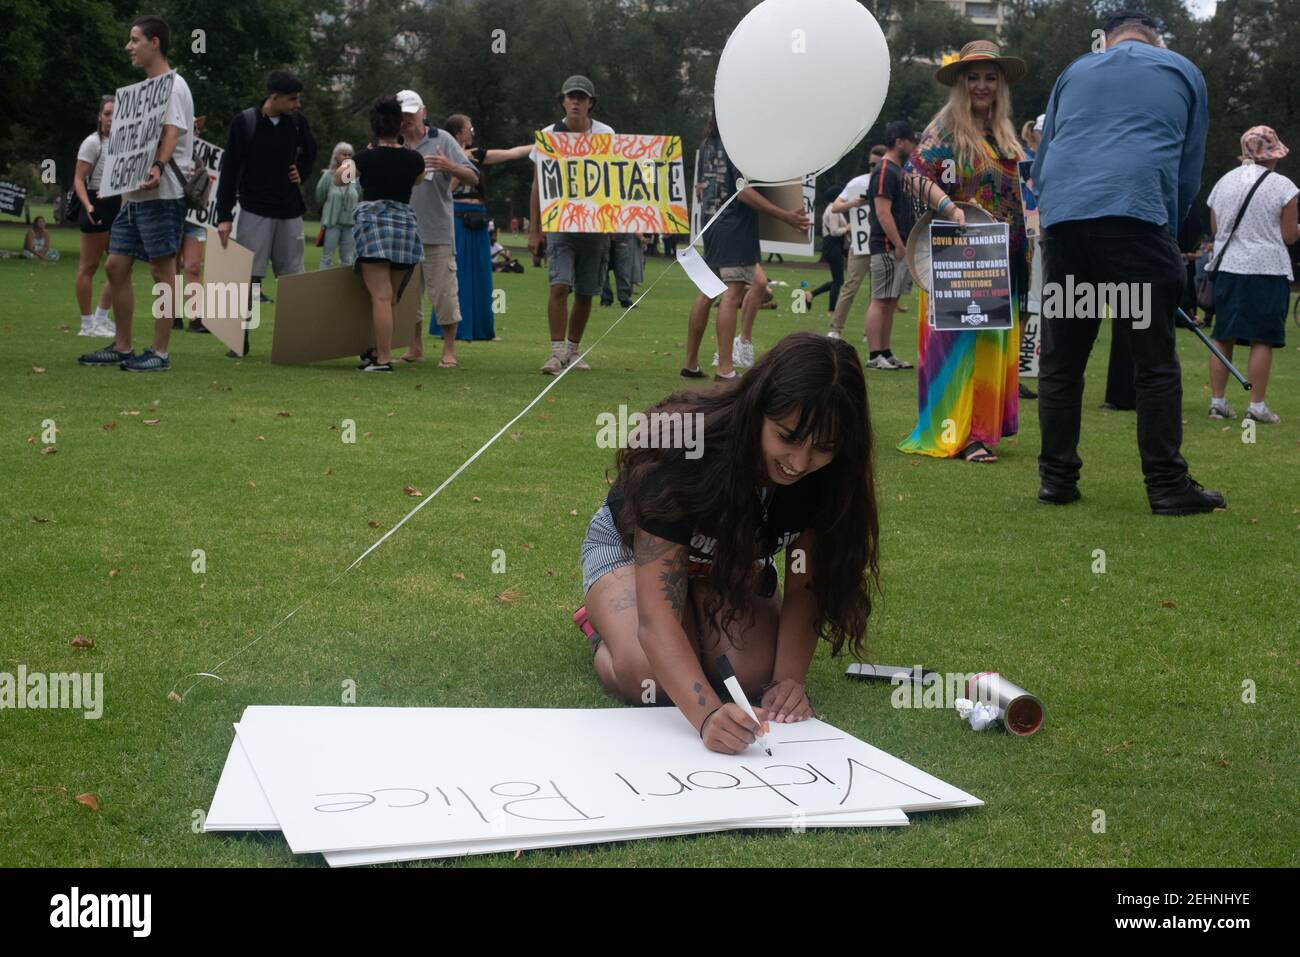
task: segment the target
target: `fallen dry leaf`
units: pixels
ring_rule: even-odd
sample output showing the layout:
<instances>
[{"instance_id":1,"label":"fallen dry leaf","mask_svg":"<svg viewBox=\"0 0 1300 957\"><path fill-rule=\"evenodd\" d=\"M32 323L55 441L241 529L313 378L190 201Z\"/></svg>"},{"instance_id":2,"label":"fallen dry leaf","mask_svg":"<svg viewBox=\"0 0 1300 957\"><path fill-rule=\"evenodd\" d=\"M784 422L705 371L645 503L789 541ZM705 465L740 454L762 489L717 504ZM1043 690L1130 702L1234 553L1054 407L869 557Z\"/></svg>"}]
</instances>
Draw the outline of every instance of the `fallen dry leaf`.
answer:
<instances>
[{"instance_id":1,"label":"fallen dry leaf","mask_svg":"<svg viewBox=\"0 0 1300 957\"><path fill-rule=\"evenodd\" d=\"M570 509L569 511L569 515L572 516L576 517L578 515L578 511L575 509Z\"/></svg>"},{"instance_id":2,"label":"fallen dry leaf","mask_svg":"<svg viewBox=\"0 0 1300 957\"><path fill-rule=\"evenodd\" d=\"M417 383L414 387L416 391L422 390L423 386L423 383Z\"/></svg>"},{"instance_id":3,"label":"fallen dry leaf","mask_svg":"<svg viewBox=\"0 0 1300 957\"><path fill-rule=\"evenodd\" d=\"M152 426L160 424L161 419L147 419L143 420L143 424L147 426Z\"/></svg>"},{"instance_id":4,"label":"fallen dry leaf","mask_svg":"<svg viewBox=\"0 0 1300 957\"><path fill-rule=\"evenodd\" d=\"M236 417L232 416L230 417L229 418L229 422L233 423L236 422Z\"/></svg>"},{"instance_id":5,"label":"fallen dry leaf","mask_svg":"<svg viewBox=\"0 0 1300 957\"><path fill-rule=\"evenodd\" d=\"M333 424L328 427L327 431L340 431L339 426Z\"/></svg>"},{"instance_id":6,"label":"fallen dry leaf","mask_svg":"<svg viewBox=\"0 0 1300 957\"><path fill-rule=\"evenodd\" d=\"M476 503L480 502L483 500L478 496L472 496L472 501Z\"/></svg>"},{"instance_id":7,"label":"fallen dry leaf","mask_svg":"<svg viewBox=\"0 0 1300 957\"><path fill-rule=\"evenodd\" d=\"M386 417L391 417L395 416L396 412L394 411L390 411L386 413Z\"/></svg>"},{"instance_id":8,"label":"fallen dry leaf","mask_svg":"<svg viewBox=\"0 0 1300 957\"><path fill-rule=\"evenodd\" d=\"M42 374L46 371L44 367L32 366L32 372L35 374Z\"/></svg>"},{"instance_id":9,"label":"fallen dry leaf","mask_svg":"<svg viewBox=\"0 0 1300 957\"><path fill-rule=\"evenodd\" d=\"M111 421L101 426L106 431L111 431L117 428L117 424L116 421Z\"/></svg>"},{"instance_id":10,"label":"fallen dry leaf","mask_svg":"<svg viewBox=\"0 0 1300 957\"><path fill-rule=\"evenodd\" d=\"M368 526L371 528L378 528L380 523L374 520L368 521Z\"/></svg>"},{"instance_id":11,"label":"fallen dry leaf","mask_svg":"<svg viewBox=\"0 0 1300 957\"><path fill-rule=\"evenodd\" d=\"M265 436L261 435L257 435L256 437L256 441L266 441Z\"/></svg>"},{"instance_id":12,"label":"fallen dry leaf","mask_svg":"<svg viewBox=\"0 0 1300 957\"><path fill-rule=\"evenodd\" d=\"M501 593L497 595L498 600L508 603L515 601L522 597L522 593L519 588L512 586Z\"/></svg>"},{"instance_id":13,"label":"fallen dry leaf","mask_svg":"<svg viewBox=\"0 0 1300 957\"><path fill-rule=\"evenodd\" d=\"M513 432L508 435L512 441L519 442L522 436L522 433L518 432Z\"/></svg>"},{"instance_id":14,"label":"fallen dry leaf","mask_svg":"<svg viewBox=\"0 0 1300 957\"><path fill-rule=\"evenodd\" d=\"M522 849L516 849L513 859L517 860L521 857L522 853Z\"/></svg>"},{"instance_id":15,"label":"fallen dry leaf","mask_svg":"<svg viewBox=\"0 0 1300 957\"><path fill-rule=\"evenodd\" d=\"M35 444L36 440L36 436L30 434L25 441L29 444Z\"/></svg>"},{"instance_id":16,"label":"fallen dry leaf","mask_svg":"<svg viewBox=\"0 0 1300 957\"><path fill-rule=\"evenodd\" d=\"M373 432L369 431L367 431L363 433L363 438L370 438L373 436Z\"/></svg>"},{"instance_id":17,"label":"fallen dry leaf","mask_svg":"<svg viewBox=\"0 0 1300 957\"><path fill-rule=\"evenodd\" d=\"M256 482L251 480L248 482L248 486L254 488L256 487Z\"/></svg>"},{"instance_id":18,"label":"fallen dry leaf","mask_svg":"<svg viewBox=\"0 0 1300 957\"><path fill-rule=\"evenodd\" d=\"M460 581L464 581L466 577L463 572L457 572L453 574L453 579Z\"/></svg>"},{"instance_id":19,"label":"fallen dry leaf","mask_svg":"<svg viewBox=\"0 0 1300 957\"><path fill-rule=\"evenodd\" d=\"M48 455L57 454L58 450L56 446L50 445L44 447L40 450L40 454L44 455Z\"/></svg>"},{"instance_id":20,"label":"fallen dry leaf","mask_svg":"<svg viewBox=\"0 0 1300 957\"><path fill-rule=\"evenodd\" d=\"M531 551L533 547L531 543L523 543L519 546L526 551Z\"/></svg>"},{"instance_id":21,"label":"fallen dry leaf","mask_svg":"<svg viewBox=\"0 0 1300 957\"><path fill-rule=\"evenodd\" d=\"M110 568L108 573L108 577L113 578L117 577L119 574L119 569L115 568Z\"/></svg>"},{"instance_id":22,"label":"fallen dry leaf","mask_svg":"<svg viewBox=\"0 0 1300 957\"><path fill-rule=\"evenodd\" d=\"M547 396L547 401L552 403L557 401L557 400L556 396L552 395Z\"/></svg>"},{"instance_id":23,"label":"fallen dry leaf","mask_svg":"<svg viewBox=\"0 0 1300 957\"><path fill-rule=\"evenodd\" d=\"M277 417L287 418L291 417L291 413L287 411L277 411Z\"/></svg>"},{"instance_id":24,"label":"fallen dry leaf","mask_svg":"<svg viewBox=\"0 0 1300 957\"><path fill-rule=\"evenodd\" d=\"M42 524L50 522L50 518L34 515L30 517L32 522L38 524Z\"/></svg>"},{"instance_id":25,"label":"fallen dry leaf","mask_svg":"<svg viewBox=\"0 0 1300 957\"><path fill-rule=\"evenodd\" d=\"M96 646L94 639L84 635L79 634L74 637L71 642L71 647L82 649L92 649Z\"/></svg>"},{"instance_id":26,"label":"fallen dry leaf","mask_svg":"<svg viewBox=\"0 0 1300 957\"><path fill-rule=\"evenodd\" d=\"M1177 607L1176 603L1172 600L1166 599L1160 600L1160 605L1165 608L1174 609Z\"/></svg>"},{"instance_id":27,"label":"fallen dry leaf","mask_svg":"<svg viewBox=\"0 0 1300 957\"><path fill-rule=\"evenodd\" d=\"M1248 525L1249 524L1258 524L1258 519L1256 518L1251 518L1247 520Z\"/></svg>"},{"instance_id":28,"label":"fallen dry leaf","mask_svg":"<svg viewBox=\"0 0 1300 957\"><path fill-rule=\"evenodd\" d=\"M333 474L333 470L334 469L330 468L326 470L324 474L327 476L329 476Z\"/></svg>"},{"instance_id":29,"label":"fallen dry leaf","mask_svg":"<svg viewBox=\"0 0 1300 957\"><path fill-rule=\"evenodd\" d=\"M545 569L545 573L548 577L552 577L555 575L555 571L552 569Z\"/></svg>"},{"instance_id":30,"label":"fallen dry leaf","mask_svg":"<svg viewBox=\"0 0 1300 957\"><path fill-rule=\"evenodd\" d=\"M548 421L550 417L550 413L543 413L538 416L539 421Z\"/></svg>"},{"instance_id":31,"label":"fallen dry leaf","mask_svg":"<svg viewBox=\"0 0 1300 957\"><path fill-rule=\"evenodd\" d=\"M182 702L183 700L182 696L175 691L170 691L167 696L167 700L178 703Z\"/></svg>"},{"instance_id":32,"label":"fallen dry leaf","mask_svg":"<svg viewBox=\"0 0 1300 957\"><path fill-rule=\"evenodd\" d=\"M124 410L118 414L124 416L139 416L140 414L139 410Z\"/></svg>"},{"instance_id":33,"label":"fallen dry leaf","mask_svg":"<svg viewBox=\"0 0 1300 957\"><path fill-rule=\"evenodd\" d=\"M407 495L413 497L422 497L423 493L419 490L412 486L407 486L403 488L403 492Z\"/></svg>"},{"instance_id":34,"label":"fallen dry leaf","mask_svg":"<svg viewBox=\"0 0 1300 957\"><path fill-rule=\"evenodd\" d=\"M98 811L100 808L100 801L97 795L90 792L76 795L75 801L93 811Z\"/></svg>"}]
</instances>

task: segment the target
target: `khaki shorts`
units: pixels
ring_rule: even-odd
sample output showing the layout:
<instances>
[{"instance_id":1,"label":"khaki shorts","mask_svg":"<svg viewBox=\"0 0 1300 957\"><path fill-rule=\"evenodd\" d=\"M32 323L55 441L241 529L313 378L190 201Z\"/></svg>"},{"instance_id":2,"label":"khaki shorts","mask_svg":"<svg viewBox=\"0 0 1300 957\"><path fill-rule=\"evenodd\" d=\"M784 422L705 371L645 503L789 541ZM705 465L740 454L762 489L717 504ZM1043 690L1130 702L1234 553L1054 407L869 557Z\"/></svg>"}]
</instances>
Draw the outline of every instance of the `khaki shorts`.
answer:
<instances>
[{"instance_id":1,"label":"khaki shorts","mask_svg":"<svg viewBox=\"0 0 1300 957\"><path fill-rule=\"evenodd\" d=\"M747 285L752 285L755 277L755 264L744 266L734 266L722 267L718 270L719 278L726 283L743 283Z\"/></svg>"},{"instance_id":2,"label":"khaki shorts","mask_svg":"<svg viewBox=\"0 0 1300 957\"><path fill-rule=\"evenodd\" d=\"M459 302L457 271L454 246L450 244L424 244L425 257L423 264L424 288L433 308L435 320L439 326L455 325L461 321Z\"/></svg>"}]
</instances>

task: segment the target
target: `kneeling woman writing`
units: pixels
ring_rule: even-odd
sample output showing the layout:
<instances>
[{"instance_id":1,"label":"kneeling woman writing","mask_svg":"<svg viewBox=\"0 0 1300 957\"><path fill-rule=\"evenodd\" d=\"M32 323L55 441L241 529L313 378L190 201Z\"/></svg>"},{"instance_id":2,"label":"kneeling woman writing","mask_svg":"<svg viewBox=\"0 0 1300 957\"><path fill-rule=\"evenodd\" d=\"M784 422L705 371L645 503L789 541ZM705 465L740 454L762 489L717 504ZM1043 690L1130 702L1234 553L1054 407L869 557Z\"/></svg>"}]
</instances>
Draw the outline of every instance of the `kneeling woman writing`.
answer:
<instances>
[{"instance_id":1,"label":"kneeling woman writing","mask_svg":"<svg viewBox=\"0 0 1300 957\"><path fill-rule=\"evenodd\" d=\"M782 339L743 378L706 392L679 391L653 407L647 428L691 419L702 424L702 448L624 448L617 454L618 478L590 525L582 552L587 617L597 633L594 666L604 688L630 703L675 703L710 750L737 754L753 742L760 727L735 703L723 704L716 658L725 653L761 721L800 721L813 714L804 683L819 636L838 654L846 642L855 653L861 648L878 576L878 527L870 425L862 365L848 342L799 332ZM785 593L779 593L773 555L785 550ZM628 446L672 443L630 440Z\"/></svg>"}]
</instances>

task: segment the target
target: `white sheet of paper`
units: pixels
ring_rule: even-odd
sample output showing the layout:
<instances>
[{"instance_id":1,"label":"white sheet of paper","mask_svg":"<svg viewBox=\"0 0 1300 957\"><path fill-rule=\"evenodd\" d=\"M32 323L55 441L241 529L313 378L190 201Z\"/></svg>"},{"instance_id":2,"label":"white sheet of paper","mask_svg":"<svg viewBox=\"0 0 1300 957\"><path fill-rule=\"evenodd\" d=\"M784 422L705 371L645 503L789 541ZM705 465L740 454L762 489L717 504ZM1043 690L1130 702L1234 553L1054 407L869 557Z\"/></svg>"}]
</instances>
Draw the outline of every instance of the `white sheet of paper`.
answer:
<instances>
[{"instance_id":1,"label":"white sheet of paper","mask_svg":"<svg viewBox=\"0 0 1300 957\"><path fill-rule=\"evenodd\" d=\"M511 851L682 835L718 830L745 828L789 829L798 824L807 828L844 827L905 826L910 822L901 810L838 813L812 816L800 821L790 816L746 823L696 827L668 828L654 834L645 831L593 833L567 838L517 841L494 841L323 852L329 866L353 866ZM244 831L279 831L279 824L237 736L233 741L204 824L204 830L209 832Z\"/></svg>"},{"instance_id":2,"label":"white sheet of paper","mask_svg":"<svg viewBox=\"0 0 1300 957\"><path fill-rule=\"evenodd\" d=\"M297 853L434 844L470 844L498 840L517 848L524 839L574 837L587 833L642 832L698 825L739 824L778 818L787 823L830 811L930 810L981 805L978 799L816 719L773 730L774 758L752 749L741 755L719 755L703 749L694 730L675 709L547 709L326 708L252 706L246 710L237 732L289 845Z\"/></svg>"},{"instance_id":3,"label":"white sheet of paper","mask_svg":"<svg viewBox=\"0 0 1300 957\"><path fill-rule=\"evenodd\" d=\"M676 251L677 260L682 266L688 276L700 291L711 298L715 298L726 291L726 285L708 266L695 248L691 246L687 246Z\"/></svg>"}]
</instances>

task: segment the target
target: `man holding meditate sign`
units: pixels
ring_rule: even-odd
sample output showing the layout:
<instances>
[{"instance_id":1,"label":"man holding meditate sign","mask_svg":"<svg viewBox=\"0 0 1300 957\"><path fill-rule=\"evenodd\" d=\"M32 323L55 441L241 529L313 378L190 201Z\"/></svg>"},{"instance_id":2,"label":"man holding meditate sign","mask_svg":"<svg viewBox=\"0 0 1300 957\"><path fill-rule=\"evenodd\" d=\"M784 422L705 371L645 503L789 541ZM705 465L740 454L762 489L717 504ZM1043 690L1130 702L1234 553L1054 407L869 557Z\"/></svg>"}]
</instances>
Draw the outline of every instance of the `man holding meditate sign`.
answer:
<instances>
[{"instance_id":1,"label":"man holding meditate sign","mask_svg":"<svg viewBox=\"0 0 1300 957\"><path fill-rule=\"evenodd\" d=\"M133 22L126 48L133 65L145 71L147 80L118 90L114 125L106 155L100 196L124 194L126 200L113 223L106 269L113 292L116 340L99 350L80 357L79 363L89 366L118 366L126 371L166 371L170 366L168 346L176 303L168 296L155 323L152 345L136 357L131 344L134 299L131 278L134 260L147 260L154 283L173 289L185 217L184 180L193 168L194 112L192 95L186 81L170 67L166 57L171 32L166 22L157 16L142 16Z\"/></svg>"}]
</instances>

